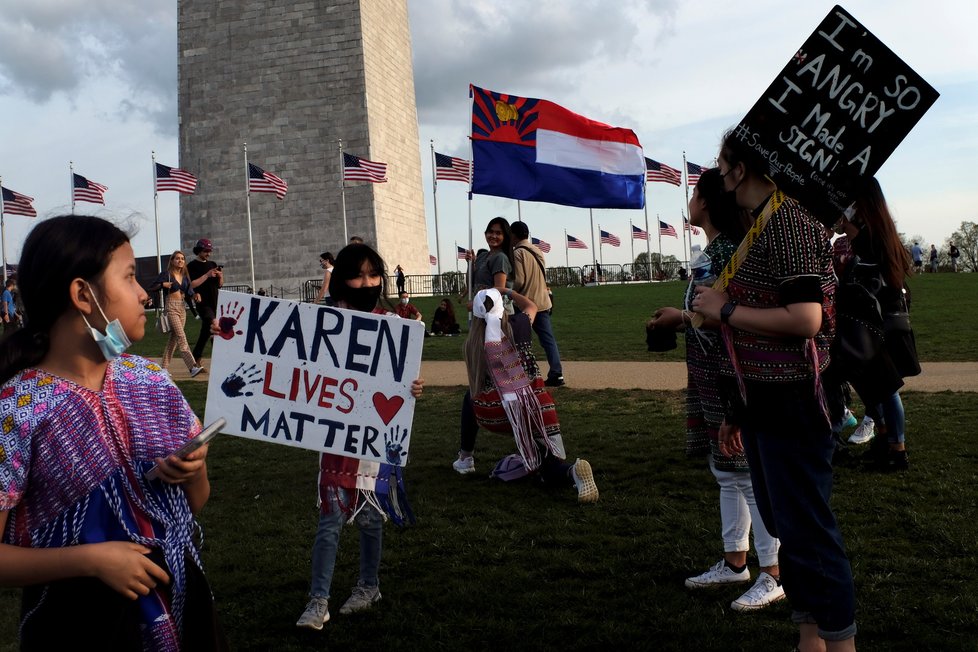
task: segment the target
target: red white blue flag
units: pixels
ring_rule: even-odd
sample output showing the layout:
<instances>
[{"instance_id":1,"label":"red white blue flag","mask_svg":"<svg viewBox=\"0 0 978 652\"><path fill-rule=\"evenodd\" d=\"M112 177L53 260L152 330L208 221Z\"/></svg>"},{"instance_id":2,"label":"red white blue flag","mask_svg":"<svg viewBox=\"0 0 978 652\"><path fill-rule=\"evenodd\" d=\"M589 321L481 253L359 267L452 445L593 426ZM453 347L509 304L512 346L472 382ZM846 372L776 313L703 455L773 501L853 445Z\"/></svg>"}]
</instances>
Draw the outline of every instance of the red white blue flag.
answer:
<instances>
[{"instance_id":1,"label":"red white blue flag","mask_svg":"<svg viewBox=\"0 0 978 652\"><path fill-rule=\"evenodd\" d=\"M615 247L619 247L621 243L619 238L609 232L600 229L600 242L603 244L608 244Z\"/></svg>"},{"instance_id":2,"label":"red white blue flag","mask_svg":"<svg viewBox=\"0 0 978 652\"><path fill-rule=\"evenodd\" d=\"M81 201L105 205L104 194L108 189L108 187L89 180L81 175L73 173L73 202Z\"/></svg>"},{"instance_id":3,"label":"red white blue flag","mask_svg":"<svg viewBox=\"0 0 978 652\"><path fill-rule=\"evenodd\" d=\"M542 253L549 253L551 250L551 245L545 241L531 236L531 243L539 248Z\"/></svg>"},{"instance_id":4,"label":"red white blue flag","mask_svg":"<svg viewBox=\"0 0 978 652\"><path fill-rule=\"evenodd\" d=\"M344 181L367 181L377 183L383 183L388 181L387 176L387 163L370 161L345 152L343 155L344 163Z\"/></svg>"},{"instance_id":5,"label":"red white blue flag","mask_svg":"<svg viewBox=\"0 0 978 652\"><path fill-rule=\"evenodd\" d=\"M570 235L567 235L567 248L584 249L589 249L584 242Z\"/></svg>"},{"instance_id":6,"label":"red white blue flag","mask_svg":"<svg viewBox=\"0 0 978 652\"><path fill-rule=\"evenodd\" d=\"M442 154L435 152L435 168L436 180L454 181L468 182L471 168L471 161Z\"/></svg>"},{"instance_id":7,"label":"red white blue flag","mask_svg":"<svg viewBox=\"0 0 978 652\"><path fill-rule=\"evenodd\" d=\"M2 190L2 213L10 215L20 215L30 217L36 217L37 213L32 204L34 198L16 192L4 187Z\"/></svg>"},{"instance_id":8,"label":"red white blue flag","mask_svg":"<svg viewBox=\"0 0 978 652\"><path fill-rule=\"evenodd\" d=\"M176 191L182 194L194 194L197 184L197 178L192 174L184 170L156 163L156 191Z\"/></svg>"},{"instance_id":9,"label":"red white blue flag","mask_svg":"<svg viewBox=\"0 0 978 652\"><path fill-rule=\"evenodd\" d=\"M703 172L707 169L694 163L687 161L686 165L687 169L687 186L694 186Z\"/></svg>"},{"instance_id":10,"label":"red white blue flag","mask_svg":"<svg viewBox=\"0 0 978 652\"><path fill-rule=\"evenodd\" d=\"M283 199L287 191L288 185L283 179L269 172L264 171L263 169L256 165L249 163L249 192L255 192L274 193L278 199Z\"/></svg>"},{"instance_id":11,"label":"red white blue flag","mask_svg":"<svg viewBox=\"0 0 978 652\"><path fill-rule=\"evenodd\" d=\"M587 208L643 208L645 203L645 164L641 146L636 135L629 129L613 127L571 112L550 101L504 94L470 86L472 99L473 193Z\"/></svg>"},{"instance_id":12,"label":"red white blue flag","mask_svg":"<svg viewBox=\"0 0 978 652\"><path fill-rule=\"evenodd\" d=\"M660 235L669 236L673 237L678 238L676 230L670 225L660 220L659 223L659 231Z\"/></svg>"},{"instance_id":13,"label":"red white blue flag","mask_svg":"<svg viewBox=\"0 0 978 652\"><path fill-rule=\"evenodd\" d=\"M696 227L691 225L688 219L689 218L683 217L684 223L684 227L687 231L691 231L695 235L700 235L700 229Z\"/></svg>"},{"instance_id":14,"label":"red white blue flag","mask_svg":"<svg viewBox=\"0 0 978 652\"><path fill-rule=\"evenodd\" d=\"M633 224L631 228L632 232L632 238L639 240L650 240L648 232L634 225Z\"/></svg>"},{"instance_id":15,"label":"red white blue flag","mask_svg":"<svg viewBox=\"0 0 978 652\"><path fill-rule=\"evenodd\" d=\"M466 259L466 249L462 247L460 247L456 245L457 253L457 259L464 260Z\"/></svg>"},{"instance_id":16,"label":"red white blue flag","mask_svg":"<svg viewBox=\"0 0 978 652\"><path fill-rule=\"evenodd\" d=\"M429 262L431 266L437 265L437 258L433 255L429 255Z\"/></svg>"},{"instance_id":17,"label":"red white blue flag","mask_svg":"<svg viewBox=\"0 0 978 652\"><path fill-rule=\"evenodd\" d=\"M681 185L681 171L667 165L645 157L646 169L646 178L648 182L660 182L669 183L677 186Z\"/></svg>"}]
</instances>

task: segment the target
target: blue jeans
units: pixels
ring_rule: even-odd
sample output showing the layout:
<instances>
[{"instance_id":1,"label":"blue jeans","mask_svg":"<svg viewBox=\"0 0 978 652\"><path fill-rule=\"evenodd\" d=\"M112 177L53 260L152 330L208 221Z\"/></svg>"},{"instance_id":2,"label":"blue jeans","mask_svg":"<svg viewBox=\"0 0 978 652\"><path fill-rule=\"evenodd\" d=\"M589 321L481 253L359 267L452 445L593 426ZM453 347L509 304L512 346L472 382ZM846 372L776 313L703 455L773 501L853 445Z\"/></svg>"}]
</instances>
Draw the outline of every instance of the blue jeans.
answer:
<instances>
[{"instance_id":1,"label":"blue jeans","mask_svg":"<svg viewBox=\"0 0 978 652\"><path fill-rule=\"evenodd\" d=\"M901 397L897 391L877 406L867 406L867 414L876 421L881 421L885 425L888 442L892 444L905 443L905 414Z\"/></svg>"},{"instance_id":2,"label":"blue jeans","mask_svg":"<svg viewBox=\"0 0 978 652\"><path fill-rule=\"evenodd\" d=\"M820 637L827 640L844 640L856 635L853 576L838 525L829 503L832 486L832 457L835 445L830 426L820 410L811 382L780 385L769 383L749 383L748 404L742 430L757 506L768 532L781 540L779 559L783 584L794 611L792 618L796 623L817 623Z\"/></svg>"},{"instance_id":3,"label":"blue jeans","mask_svg":"<svg viewBox=\"0 0 978 652\"><path fill-rule=\"evenodd\" d=\"M549 367L548 378L562 377L562 367L557 343L552 330L551 314L547 311L539 311L534 320L532 326L538 337L546 355Z\"/></svg>"},{"instance_id":4,"label":"blue jeans","mask_svg":"<svg viewBox=\"0 0 978 652\"><path fill-rule=\"evenodd\" d=\"M310 596L315 597L329 598L341 530L347 519L346 515L340 510L339 505L334 502L329 507L328 513L321 513L312 552L312 574ZM359 584L369 587L378 587L383 534L383 517L375 508L368 504L361 509L355 518L360 534L360 567ZM346 490L339 489L344 503L347 499Z\"/></svg>"}]
</instances>

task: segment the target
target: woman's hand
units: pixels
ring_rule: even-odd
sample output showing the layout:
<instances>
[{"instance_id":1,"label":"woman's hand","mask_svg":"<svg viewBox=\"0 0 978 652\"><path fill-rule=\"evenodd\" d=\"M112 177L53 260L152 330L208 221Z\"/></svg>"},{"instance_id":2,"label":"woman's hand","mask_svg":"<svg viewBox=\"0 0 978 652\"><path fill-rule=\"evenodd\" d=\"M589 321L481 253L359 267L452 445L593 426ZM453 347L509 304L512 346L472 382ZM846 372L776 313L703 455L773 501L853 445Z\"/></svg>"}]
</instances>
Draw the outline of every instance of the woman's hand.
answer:
<instances>
[{"instance_id":1,"label":"woman's hand","mask_svg":"<svg viewBox=\"0 0 978 652\"><path fill-rule=\"evenodd\" d=\"M158 475L161 480L170 484L186 484L194 482L202 472L206 475L206 457L210 446L206 444L182 458L172 455L165 458L159 458L155 460L158 466Z\"/></svg>"},{"instance_id":2,"label":"woman's hand","mask_svg":"<svg viewBox=\"0 0 978 652\"><path fill-rule=\"evenodd\" d=\"M645 327L655 329L666 329L675 330L680 328L684 324L683 312L676 308L672 307L664 307L655 311L647 323Z\"/></svg>"},{"instance_id":3,"label":"woman's hand","mask_svg":"<svg viewBox=\"0 0 978 652\"><path fill-rule=\"evenodd\" d=\"M707 318L719 321L721 308L729 301L728 294L705 286L697 286L694 288L695 294L691 304L693 311L698 313Z\"/></svg>"},{"instance_id":4,"label":"woman's hand","mask_svg":"<svg viewBox=\"0 0 978 652\"><path fill-rule=\"evenodd\" d=\"M416 399L422 395L425 382L423 378L418 378L412 382L411 391L411 395Z\"/></svg>"},{"instance_id":5,"label":"woman's hand","mask_svg":"<svg viewBox=\"0 0 978 652\"><path fill-rule=\"evenodd\" d=\"M160 583L168 583L170 578L164 569L157 565L146 556L152 549L133 542L114 541L88 545L94 576L111 588L131 600L135 600L140 596L145 596Z\"/></svg>"},{"instance_id":6,"label":"woman's hand","mask_svg":"<svg viewBox=\"0 0 978 652\"><path fill-rule=\"evenodd\" d=\"M739 426L728 424L725 420L720 426L718 438L718 446L721 453L728 457L745 454Z\"/></svg>"}]
</instances>

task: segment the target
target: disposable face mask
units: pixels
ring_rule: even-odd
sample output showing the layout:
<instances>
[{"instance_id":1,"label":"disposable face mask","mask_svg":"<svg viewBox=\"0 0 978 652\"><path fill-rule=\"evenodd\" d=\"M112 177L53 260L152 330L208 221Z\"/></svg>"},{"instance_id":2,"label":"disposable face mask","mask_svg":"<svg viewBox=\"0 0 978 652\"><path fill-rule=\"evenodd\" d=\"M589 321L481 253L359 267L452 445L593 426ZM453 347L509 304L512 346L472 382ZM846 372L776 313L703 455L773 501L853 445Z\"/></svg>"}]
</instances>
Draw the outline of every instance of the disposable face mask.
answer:
<instances>
[{"instance_id":1,"label":"disposable face mask","mask_svg":"<svg viewBox=\"0 0 978 652\"><path fill-rule=\"evenodd\" d=\"M409 298L402 298L400 301L401 303L406 305L407 304L409 303Z\"/></svg>"},{"instance_id":2,"label":"disposable face mask","mask_svg":"<svg viewBox=\"0 0 978 652\"><path fill-rule=\"evenodd\" d=\"M103 319L106 323L105 334L92 327L83 313L80 313L94 340L106 360L110 362L123 354L132 343L126 334L118 318L109 322L90 285L89 290Z\"/></svg>"}]
</instances>

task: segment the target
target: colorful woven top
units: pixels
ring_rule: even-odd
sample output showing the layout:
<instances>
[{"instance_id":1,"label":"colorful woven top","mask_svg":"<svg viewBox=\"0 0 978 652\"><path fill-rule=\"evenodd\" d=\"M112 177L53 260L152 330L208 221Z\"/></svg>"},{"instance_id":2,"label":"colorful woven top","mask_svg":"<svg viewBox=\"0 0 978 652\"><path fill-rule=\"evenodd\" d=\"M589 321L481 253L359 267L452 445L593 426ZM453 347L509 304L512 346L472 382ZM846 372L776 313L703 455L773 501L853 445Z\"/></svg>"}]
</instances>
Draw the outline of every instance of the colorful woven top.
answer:
<instances>
[{"instance_id":1,"label":"colorful woven top","mask_svg":"<svg viewBox=\"0 0 978 652\"><path fill-rule=\"evenodd\" d=\"M9 511L3 542L25 547L59 547L109 541L131 541L162 550L172 579L173 605L157 592L138 599L147 647L155 649L178 649L185 584L185 554L200 564L193 541L196 524L182 487L144 479L155 458L166 456L200 431L200 424L181 393L159 366L138 356L124 355L108 365L102 390L97 392L37 369L25 369L0 387L0 509Z\"/></svg>"}]
</instances>

